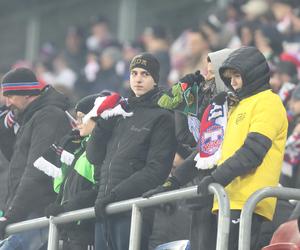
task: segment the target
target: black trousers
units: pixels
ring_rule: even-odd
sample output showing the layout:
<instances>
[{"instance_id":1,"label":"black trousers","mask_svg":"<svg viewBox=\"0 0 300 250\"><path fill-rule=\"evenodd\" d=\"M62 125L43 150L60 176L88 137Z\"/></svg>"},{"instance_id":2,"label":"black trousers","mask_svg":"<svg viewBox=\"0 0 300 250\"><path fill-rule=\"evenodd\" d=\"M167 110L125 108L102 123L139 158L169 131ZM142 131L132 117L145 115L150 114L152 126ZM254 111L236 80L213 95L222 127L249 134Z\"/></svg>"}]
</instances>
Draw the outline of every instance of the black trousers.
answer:
<instances>
[{"instance_id":1,"label":"black trousers","mask_svg":"<svg viewBox=\"0 0 300 250\"><path fill-rule=\"evenodd\" d=\"M217 215L212 215L209 207L206 208L204 207L198 211L194 211L192 216L191 239L191 244L192 250L216 250L217 230L217 224L218 220ZM228 244L228 250L238 250L239 231L240 219L241 210L231 210L230 215L230 230ZM260 233L261 226L265 219L261 216L253 213L252 219L251 240L251 244L250 249L252 250L256 249L256 247Z\"/></svg>"}]
</instances>

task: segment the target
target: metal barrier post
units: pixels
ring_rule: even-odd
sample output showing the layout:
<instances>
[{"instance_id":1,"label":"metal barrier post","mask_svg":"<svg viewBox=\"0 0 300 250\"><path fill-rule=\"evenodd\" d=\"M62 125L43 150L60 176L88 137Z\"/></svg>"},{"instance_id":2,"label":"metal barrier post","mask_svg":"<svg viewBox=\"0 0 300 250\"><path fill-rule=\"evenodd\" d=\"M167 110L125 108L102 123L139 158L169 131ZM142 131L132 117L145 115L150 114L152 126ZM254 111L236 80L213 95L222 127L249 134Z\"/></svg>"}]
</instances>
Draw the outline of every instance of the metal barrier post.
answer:
<instances>
[{"instance_id":1,"label":"metal barrier post","mask_svg":"<svg viewBox=\"0 0 300 250\"><path fill-rule=\"evenodd\" d=\"M140 249L141 233L142 221L142 217L140 208L135 204L133 204L132 207L131 227L130 231L129 250L135 250Z\"/></svg>"},{"instance_id":2,"label":"metal barrier post","mask_svg":"<svg viewBox=\"0 0 300 250\"><path fill-rule=\"evenodd\" d=\"M48 244L47 249L56 250L58 249L58 229L56 224L54 223L52 215L49 220L49 227L48 240Z\"/></svg>"},{"instance_id":3,"label":"metal barrier post","mask_svg":"<svg viewBox=\"0 0 300 250\"><path fill-rule=\"evenodd\" d=\"M210 193L214 193L215 194L218 201L219 207L218 222L217 239L216 250L227 250L228 248L229 229L230 227L230 207L229 200L227 194L224 189L221 185L216 183L213 183L209 185L209 189Z\"/></svg>"},{"instance_id":4,"label":"metal barrier post","mask_svg":"<svg viewBox=\"0 0 300 250\"><path fill-rule=\"evenodd\" d=\"M251 195L245 204L242 210L240 219L239 238L239 250L250 250L251 234L251 228L252 216L256 206L258 202L259 202L265 198L271 197L275 197L283 199L291 199L300 200L300 193L299 189L279 187L267 187L257 191Z\"/></svg>"}]
</instances>

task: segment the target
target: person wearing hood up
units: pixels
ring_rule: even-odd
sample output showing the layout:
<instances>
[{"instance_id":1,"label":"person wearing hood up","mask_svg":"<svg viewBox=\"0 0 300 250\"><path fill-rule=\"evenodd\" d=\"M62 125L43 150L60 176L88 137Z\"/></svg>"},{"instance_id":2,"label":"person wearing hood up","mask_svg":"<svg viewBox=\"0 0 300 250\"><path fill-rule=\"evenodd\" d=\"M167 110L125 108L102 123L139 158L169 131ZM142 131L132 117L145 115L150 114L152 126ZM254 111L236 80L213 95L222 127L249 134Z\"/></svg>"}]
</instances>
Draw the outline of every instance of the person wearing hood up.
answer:
<instances>
[{"instance_id":1,"label":"person wearing hood up","mask_svg":"<svg viewBox=\"0 0 300 250\"><path fill-rule=\"evenodd\" d=\"M70 128L70 124L65 112L69 106L68 99L53 88L45 85L38 81L35 75L30 69L24 68L17 68L10 71L3 76L1 84L2 92L6 99L6 104L14 113L18 117L17 119L20 126L18 130L13 153L8 166L9 170L8 179L8 195L4 212L4 216L0 218L0 235L2 240L4 237L5 229L8 224L32 218L41 217L46 206L55 200L55 194L52 188L52 181L48 176L33 166L33 162L45 152L53 142L62 137ZM41 228L43 229L31 230L20 233L14 234L0 242L0 249L39 249L47 240L47 228Z\"/></svg>"},{"instance_id":2,"label":"person wearing hood up","mask_svg":"<svg viewBox=\"0 0 300 250\"><path fill-rule=\"evenodd\" d=\"M188 157L176 168L172 174L164 184L143 194L143 197L149 197L155 194L176 189L189 183L193 184L197 183L204 177L212 171L211 169L197 169L196 164L195 157L198 153L196 146L199 142L200 121L208 105L215 97L224 93L227 89L219 74L219 68L225 60L234 50L226 48L215 52L208 53L207 62L207 72L205 77L205 81L195 74L189 74L183 77L179 82L187 82L191 84L198 81L202 87L202 91L199 92L198 107L198 117L188 116L183 115L178 112L175 113L176 121L176 136L179 143L184 146L188 145L189 149L187 153ZM212 232L215 219L211 213L212 203L212 197L206 197L208 196L185 201L192 212L192 221L190 235L192 249L215 249L213 242L215 241L215 234ZM195 126L191 126L191 124L198 124Z\"/></svg>"},{"instance_id":3,"label":"person wearing hood up","mask_svg":"<svg viewBox=\"0 0 300 250\"><path fill-rule=\"evenodd\" d=\"M209 175L202 179L198 186L198 193L203 195L208 193L208 187L210 183L218 183L224 186L230 201L231 217L228 249L238 249L239 229L241 211L248 198L256 191L265 187L274 187L278 186L281 169L284 153L288 125L286 112L279 96L273 93L269 84L270 76L270 70L266 60L262 53L256 47L241 47L229 55L219 70L220 75L226 86L234 92L239 97L240 101L237 105L229 110L228 119L221 150L221 156L215 169ZM251 242L250 249L254 249L258 239L261 226L264 220L272 220L274 214L276 202L276 198L269 198L261 201L256 207L252 219ZM217 213L219 208L217 202L214 201L212 212Z\"/></svg>"}]
</instances>

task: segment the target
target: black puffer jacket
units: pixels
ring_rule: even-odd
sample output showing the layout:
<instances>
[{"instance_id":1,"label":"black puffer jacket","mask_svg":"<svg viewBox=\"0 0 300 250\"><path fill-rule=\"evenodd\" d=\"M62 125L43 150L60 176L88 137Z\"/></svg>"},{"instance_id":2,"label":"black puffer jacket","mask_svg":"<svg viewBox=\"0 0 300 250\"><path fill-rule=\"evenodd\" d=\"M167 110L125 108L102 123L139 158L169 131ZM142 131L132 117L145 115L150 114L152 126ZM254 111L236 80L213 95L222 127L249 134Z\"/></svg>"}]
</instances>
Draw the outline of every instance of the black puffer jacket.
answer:
<instances>
[{"instance_id":1,"label":"black puffer jacket","mask_svg":"<svg viewBox=\"0 0 300 250\"><path fill-rule=\"evenodd\" d=\"M100 172L99 190L97 199L100 199L114 191L117 200L123 200L136 197L164 182L170 172L176 148L174 121L173 114L169 111L159 108L156 103L156 97L160 91L156 88L141 97L133 97L128 100L130 108L134 115L125 119L118 118L110 134L108 128L104 128L103 123L111 121L101 121L93 132L87 147L87 156L90 162L101 167ZM105 141L108 141L107 146L103 145Z\"/></svg>"},{"instance_id":2,"label":"black puffer jacket","mask_svg":"<svg viewBox=\"0 0 300 250\"><path fill-rule=\"evenodd\" d=\"M14 151L9 166L8 193L7 206L5 216L12 222L23 220L32 212L42 212L48 203L55 201L55 194L53 190L51 178L33 166L33 162L45 152L48 150L49 146L60 138L69 131L70 125L67 117L64 111L69 106L67 98L51 87L47 87L42 93L41 96L28 105L24 111L20 116L18 120L21 126L17 134Z\"/></svg>"}]
</instances>

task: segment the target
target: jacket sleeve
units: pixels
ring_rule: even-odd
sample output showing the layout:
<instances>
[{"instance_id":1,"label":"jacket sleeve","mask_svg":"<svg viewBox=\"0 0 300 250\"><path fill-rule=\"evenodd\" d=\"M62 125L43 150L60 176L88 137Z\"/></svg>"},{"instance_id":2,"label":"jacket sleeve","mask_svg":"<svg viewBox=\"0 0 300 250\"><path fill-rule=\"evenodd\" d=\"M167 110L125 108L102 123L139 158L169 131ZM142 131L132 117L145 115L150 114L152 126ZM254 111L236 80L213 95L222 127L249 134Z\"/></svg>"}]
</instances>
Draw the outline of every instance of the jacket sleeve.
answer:
<instances>
[{"instance_id":1,"label":"jacket sleeve","mask_svg":"<svg viewBox=\"0 0 300 250\"><path fill-rule=\"evenodd\" d=\"M136 172L128 178L124 180L111 191L116 194L116 200L122 200L140 196L142 194L147 191L156 187L164 182L170 173L176 149L176 143L174 121L174 116L170 113L162 116L157 122L152 129L152 135L150 140L150 144L146 160L145 166L140 170Z\"/></svg>"},{"instance_id":2,"label":"jacket sleeve","mask_svg":"<svg viewBox=\"0 0 300 250\"><path fill-rule=\"evenodd\" d=\"M224 186L226 186L236 177L245 175L254 170L261 164L265 156L272 145L272 141L267 137L259 133L253 132L249 133L244 143L240 149L236 151L234 155L218 166L216 170L211 173L212 177L219 183Z\"/></svg>"},{"instance_id":3,"label":"jacket sleeve","mask_svg":"<svg viewBox=\"0 0 300 250\"><path fill-rule=\"evenodd\" d=\"M117 121L118 117L113 117L106 120L100 118L97 122L96 126L92 132L90 139L88 140L86 150L87 158L89 162L95 165L100 166L102 163L105 157L106 153L106 149L107 143L111 137L112 132L115 124Z\"/></svg>"},{"instance_id":4,"label":"jacket sleeve","mask_svg":"<svg viewBox=\"0 0 300 250\"><path fill-rule=\"evenodd\" d=\"M182 164L177 167L174 172L173 176L177 179L181 186L185 185L198 175L198 171L200 171L195 167L196 163L194 160L195 157L198 152L196 151L194 151L189 157L184 160Z\"/></svg>"},{"instance_id":5,"label":"jacket sleeve","mask_svg":"<svg viewBox=\"0 0 300 250\"><path fill-rule=\"evenodd\" d=\"M46 152L51 144L59 139L71 129L69 122L63 111L49 108L36 115L33 122L31 132L31 137L27 159L26 166L14 196L9 206L7 211L5 211L5 215L9 220L11 222L22 220L32 211L39 211L39 209L44 209L45 206L50 203L55 196L52 185L52 179L33 166L33 162L45 152Z\"/></svg>"},{"instance_id":6,"label":"jacket sleeve","mask_svg":"<svg viewBox=\"0 0 300 250\"><path fill-rule=\"evenodd\" d=\"M97 195L97 189L92 189L88 190L84 190L79 193L77 193L76 197L75 197L67 202L68 203L63 204L63 206L66 212L69 211L86 208L94 206Z\"/></svg>"}]
</instances>

